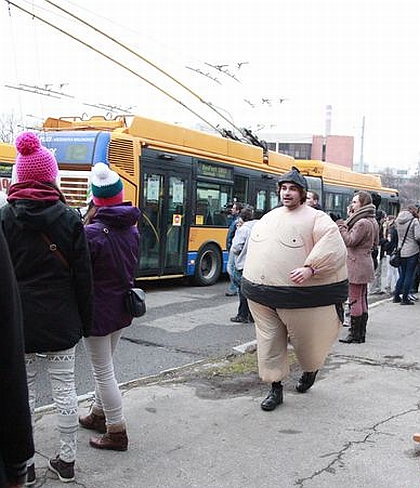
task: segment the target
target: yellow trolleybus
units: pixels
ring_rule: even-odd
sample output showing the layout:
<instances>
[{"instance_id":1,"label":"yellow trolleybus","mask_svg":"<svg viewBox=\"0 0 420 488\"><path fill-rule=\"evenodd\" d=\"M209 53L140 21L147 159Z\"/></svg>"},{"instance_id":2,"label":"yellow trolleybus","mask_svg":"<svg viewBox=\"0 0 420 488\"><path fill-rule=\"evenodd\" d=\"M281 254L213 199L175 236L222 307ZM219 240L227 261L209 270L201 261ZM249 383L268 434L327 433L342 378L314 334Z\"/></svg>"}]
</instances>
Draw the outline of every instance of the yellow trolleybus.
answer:
<instances>
[{"instance_id":1,"label":"yellow trolleybus","mask_svg":"<svg viewBox=\"0 0 420 488\"><path fill-rule=\"evenodd\" d=\"M347 218L347 208L351 201L355 191L364 190L371 193L376 191L381 197L381 204L380 208L388 215L397 215L400 207L399 195L396 189L387 188L382 186L381 178L377 175L357 173L343 166L318 160L295 160L295 165L307 179L309 188L319 194L322 207L327 213L339 214L343 218Z\"/></svg>"},{"instance_id":2,"label":"yellow trolleybus","mask_svg":"<svg viewBox=\"0 0 420 488\"><path fill-rule=\"evenodd\" d=\"M212 285L226 269L227 260L226 243L228 220L227 206L235 200L253 205L258 216L277 206L276 177L290 168L294 158L265 150L264 148L215 135L135 116L130 123L122 116L109 121L100 116L85 120L74 118L47 119L40 135L43 144L54 152L60 167L60 186L71 204L78 206L84 206L89 198L89 172L93 164L99 161L109 164L122 178L125 189L125 197L139 207L142 215L139 224L141 235L140 260L137 279L149 279L191 276L198 285Z\"/></svg>"},{"instance_id":3,"label":"yellow trolleybus","mask_svg":"<svg viewBox=\"0 0 420 488\"><path fill-rule=\"evenodd\" d=\"M16 155L16 150L14 145L0 142L0 191L8 192L12 177L12 164L14 163Z\"/></svg>"}]
</instances>

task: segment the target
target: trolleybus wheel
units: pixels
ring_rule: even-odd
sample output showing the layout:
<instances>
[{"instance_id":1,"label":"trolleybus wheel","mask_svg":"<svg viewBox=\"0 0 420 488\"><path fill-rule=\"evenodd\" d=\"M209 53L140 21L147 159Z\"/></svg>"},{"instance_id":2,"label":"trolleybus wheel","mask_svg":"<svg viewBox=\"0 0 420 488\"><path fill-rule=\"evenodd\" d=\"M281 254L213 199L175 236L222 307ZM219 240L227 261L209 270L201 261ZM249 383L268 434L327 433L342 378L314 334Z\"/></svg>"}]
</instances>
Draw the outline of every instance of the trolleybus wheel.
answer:
<instances>
[{"instance_id":1,"label":"trolleybus wheel","mask_svg":"<svg viewBox=\"0 0 420 488\"><path fill-rule=\"evenodd\" d=\"M207 244L198 252L194 276L193 280L196 285L205 286L213 285L220 277L222 266L221 254L217 246L213 244Z\"/></svg>"}]
</instances>

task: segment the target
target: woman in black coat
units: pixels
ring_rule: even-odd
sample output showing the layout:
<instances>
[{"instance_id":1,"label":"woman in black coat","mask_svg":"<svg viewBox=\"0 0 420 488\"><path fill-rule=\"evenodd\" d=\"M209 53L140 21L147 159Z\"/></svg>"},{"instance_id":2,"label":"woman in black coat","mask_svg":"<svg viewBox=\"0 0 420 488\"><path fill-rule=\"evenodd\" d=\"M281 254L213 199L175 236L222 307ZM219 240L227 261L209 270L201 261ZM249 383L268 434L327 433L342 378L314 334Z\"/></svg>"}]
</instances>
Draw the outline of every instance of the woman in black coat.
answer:
<instances>
[{"instance_id":1,"label":"woman in black coat","mask_svg":"<svg viewBox=\"0 0 420 488\"><path fill-rule=\"evenodd\" d=\"M34 414L36 393L36 361L40 359L35 353L43 353L47 359L53 398L58 410L58 429L60 433L60 449L58 455L49 461L49 469L57 474L61 481L73 481L78 423L78 408L74 377L75 348L82 335L89 335L92 322L92 303L93 287L89 252L83 226L78 213L67 206L55 183L58 172L57 162L51 152L42 146L34 133L23 133L15 140L18 153L16 164L17 183L11 186L8 195L8 205L2 208L1 223L9 247L22 301L27 375L31 413ZM35 483L34 462L32 458L28 462L28 484Z\"/></svg>"}]
</instances>

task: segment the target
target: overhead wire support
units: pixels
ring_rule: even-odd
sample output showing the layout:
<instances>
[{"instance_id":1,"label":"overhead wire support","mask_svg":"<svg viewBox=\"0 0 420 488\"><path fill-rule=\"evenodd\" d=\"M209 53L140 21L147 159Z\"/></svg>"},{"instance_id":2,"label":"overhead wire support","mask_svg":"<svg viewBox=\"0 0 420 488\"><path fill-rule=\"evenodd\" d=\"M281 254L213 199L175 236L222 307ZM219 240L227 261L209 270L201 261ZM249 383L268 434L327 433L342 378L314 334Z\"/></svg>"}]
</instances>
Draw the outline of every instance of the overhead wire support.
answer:
<instances>
[{"instance_id":1,"label":"overhead wire support","mask_svg":"<svg viewBox=\"0 0 420 488\"><path fill-rule=\"evenodd\" d=\"M91 45L69 33L32 12L29 11L9 0L5 0L8 4L13 6L23 12L49 26L92 50L137 77L162 93L172 100L179 104L214 130L220 133L220 130L199 114L189 107L183 102L172 95L168 92L149 80L127 66Z\"/></svg>"},{"instance_id":2,"label":"overhead wire support","mask_svg":"<svg viewBox=\"0 0 420 488\"><path fill-rule=\"evenodd\" d=\"M23 91L35 94L49 97L59 99L63 97L54 95L47 91L41 91L35 87L26 86L22 84L15 86L7 84L4 85L4 86L11 89Z\"/></svg>"},{"instance_id":3,"label":"overhead wire support","mask_svg":"<svg viewBox=\"0 0 420 488\"><path fill-rule=\"evenodd\" d=\"M47 88L40 87L36 85L30 85L21 83L19 86L41 91L50 94L48 93L59 95L65 97L74 99L75 97L72 95L67 94L63 92L61 92Z\"/></svg>"},{"instance_id":4,"label":"overhead wire support","mask_svg":"<svg viewBox=\"0 0 420 488\"><path fill-rule=\"evenodd\" d=\"M124 49L139 59L148 64L182 88L195 98L204 104L241 134L243 134L242 129L238 127L231 121L211 105L211 103L203 99L203 98L173 76L158 66L117 39L109 35L105 32L86 21L80 17L67 10L50 0L44 0L49 4L97 32L106 38ZM223 73L227 74L237 80L236 78L229 73L222 71ZM216 128L212 126L213 129Z\"/></svg>"}]
</instances>

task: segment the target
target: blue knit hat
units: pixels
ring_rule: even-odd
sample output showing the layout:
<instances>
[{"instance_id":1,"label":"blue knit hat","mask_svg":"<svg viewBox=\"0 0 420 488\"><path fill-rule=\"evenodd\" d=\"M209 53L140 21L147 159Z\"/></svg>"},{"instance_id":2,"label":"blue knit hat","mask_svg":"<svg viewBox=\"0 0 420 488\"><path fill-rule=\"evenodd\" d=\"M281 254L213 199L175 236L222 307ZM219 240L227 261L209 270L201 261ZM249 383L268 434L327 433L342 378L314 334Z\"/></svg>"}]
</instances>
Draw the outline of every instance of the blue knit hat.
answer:
<instances>
[{"instance_id":1,"label":"blue knit hat","mask_svg":"<svg viewBox=\"0 0 420 488\"><path fill-rule=\"evenodd\" d=\"M91 182L93 201L96 206L110 206L119 204L123 202L123 184L118 174L109 168L109 166L101 162L97 162L94 166L92 170Z\"/></svg>"}]
</instances>

